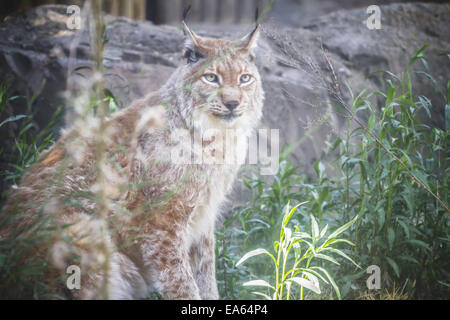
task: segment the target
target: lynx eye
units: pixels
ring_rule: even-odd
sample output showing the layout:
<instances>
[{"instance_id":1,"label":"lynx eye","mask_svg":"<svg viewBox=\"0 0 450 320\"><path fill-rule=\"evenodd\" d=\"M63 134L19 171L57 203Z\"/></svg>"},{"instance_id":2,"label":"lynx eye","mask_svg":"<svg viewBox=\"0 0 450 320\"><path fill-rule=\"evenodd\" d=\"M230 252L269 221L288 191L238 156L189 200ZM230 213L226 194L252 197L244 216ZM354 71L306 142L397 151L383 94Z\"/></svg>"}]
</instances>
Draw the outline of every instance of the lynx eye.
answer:
<instances>
[{"instance_id":1,"label":"lynx eye","mask_svg":"<svg viewBox=\"0 0 450 320\"><path fill-rule=\"evenodd\" d=\"M218 77L214 74L210 73L211 74L206 74L202 77L208 82L213 83L218 83L219 81Z\"/></svg>"},{"instance_id":2,"label":"lynx eye","mask_svg":"<svg viewBox=\"0 0 450 320\"><path fill-rule=\"evenodd\" d=\"M242 84L250 82L250 80L253 78L248 74L244 74L240 76L240 83L242 83Z\"/></svg>"}]
</instances>

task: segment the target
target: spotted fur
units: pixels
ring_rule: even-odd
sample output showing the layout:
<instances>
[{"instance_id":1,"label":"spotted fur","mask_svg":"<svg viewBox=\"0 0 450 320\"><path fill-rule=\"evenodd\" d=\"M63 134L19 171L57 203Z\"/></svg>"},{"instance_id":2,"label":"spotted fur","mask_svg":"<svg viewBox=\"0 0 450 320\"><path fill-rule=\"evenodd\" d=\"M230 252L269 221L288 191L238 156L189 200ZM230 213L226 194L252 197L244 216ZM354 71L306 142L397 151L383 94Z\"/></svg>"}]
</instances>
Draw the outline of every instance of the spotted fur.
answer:
<instances>
[{"instance_id":1,"label":"spotted fur","mask_svg":"<svg viewBox=\"0 0 450 320\"><path fill-rule=\"evenodd\" d=\"M80 126L68 130L49 150L45 152L23 177L21 184L13 189L4 210L7 214L20 213L16 227L33 224L39 212L49 217L52 224L57 226L49 245L34 252L51 261L47 277L63 272L68 264L79 264L82 272L81 289L71 292L72 297L82 299L102 298L129 299L146 297L152 290L160 291L167 299L219 299L215 277L214 226L220 207L231 187L240 165L245 159L247 140L261 117L264 95L253 52L259 28L246 37L236 41L200 37L184 25L188 38L186 49L196 53L195 58L190 59L176 70L166 84L159 90L134 103L107 120L106 144L107 160L102 168L106 181L104 191L110 203L108 224L96 216L97 204L91 197L82 197L82 193L95 194L97 175L95 171L95 135L88 133L95 129L95 121L80 130ZM171 160L174 150L187 152L191 143L208 161L178 164ZM224 144L225 132L230 129L240 129L231 145ZM238 163L228 164L218 161L230 155L236 158ZM104 270L105 252L110 252L110 268ZM231 113L227 106L228 101L237 101L238 105ZM11 236L11 230L2 230L0 236ZM217 77L217 83L207 81L212 75ZM182 137L173 136L175 132L185 133Z\"/></svg>"}]
</instances>

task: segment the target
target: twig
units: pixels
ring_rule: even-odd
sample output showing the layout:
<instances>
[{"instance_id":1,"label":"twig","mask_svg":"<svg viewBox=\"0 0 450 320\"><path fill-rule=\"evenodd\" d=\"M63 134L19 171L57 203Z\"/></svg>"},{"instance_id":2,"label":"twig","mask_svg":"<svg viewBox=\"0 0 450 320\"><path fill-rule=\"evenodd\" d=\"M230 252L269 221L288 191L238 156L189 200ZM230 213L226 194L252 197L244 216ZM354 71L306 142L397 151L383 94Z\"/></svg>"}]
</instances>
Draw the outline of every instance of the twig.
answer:
<instances>
[{"instance_id":1,"label":"twig","mask_svg":"<svg viewBox=\"0 0 450 320\"><path fill-rule=\"evenodd\" d=\"M103 166L105 163L105 155L106 151L105 136L106 126L107 106L104 97L104 80L103 55L104 43L103 38L104 24L101 11L102 5L102 0L92 0L92 12L91 29L91 41L93 53L93 57L96 65L96 71L94 74L94 84L96 91L96 98L99 102L97 110L97 116L100 122L99 131L96 136L96 168L97 178L98 214L99 218L105 223L105 228L108 228L108 201L104 191L105 181L105 176ZM110 254L108 246L108 240L106 231L105 229L104 236L103 250L105 257L105 261L103 267L104 271L102 289L103 293L102 298L109 299L109 284L108 277L110 269Z\"/></svg>"}]
</instances>

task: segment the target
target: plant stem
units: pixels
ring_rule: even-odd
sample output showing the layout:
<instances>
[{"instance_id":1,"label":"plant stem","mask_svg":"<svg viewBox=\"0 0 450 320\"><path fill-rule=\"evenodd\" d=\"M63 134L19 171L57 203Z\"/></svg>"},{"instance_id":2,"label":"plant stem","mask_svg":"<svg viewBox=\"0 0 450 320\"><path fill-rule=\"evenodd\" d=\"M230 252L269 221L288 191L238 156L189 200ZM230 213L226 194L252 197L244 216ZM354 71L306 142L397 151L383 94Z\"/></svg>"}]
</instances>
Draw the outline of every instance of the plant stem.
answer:
<instances>
[{"instance_id":1,"label":"plant stem","mask_svg":"<svg viewBox=\"0 0 450 320\"><path fill-rule=\"evenodd\" d=\"M97 205L98 217L103 220L106 229L108 229L108 200L104 191L105 181L104 171L102 167L105 162L106 149L105 138L106 125L107 107L104 97L104 84L103 51L104 47L103 36L104 24L101 11L102 5L102 0L91 0L91 23L95 23L91 28L91 41L94 60L96 64L96 77L95 81L96 97L99 103L97 110L97 116L100 122L99 131L96 137L96 169L98 190L97 191L98 201ZM103 250L105 257L105 261L103 267L103 273L102 296L105 300L109 298L109 283L108 278L110 270L110 254L108 246L107 230L104 230L104 237Z\"/></svg>"}]
</instances>

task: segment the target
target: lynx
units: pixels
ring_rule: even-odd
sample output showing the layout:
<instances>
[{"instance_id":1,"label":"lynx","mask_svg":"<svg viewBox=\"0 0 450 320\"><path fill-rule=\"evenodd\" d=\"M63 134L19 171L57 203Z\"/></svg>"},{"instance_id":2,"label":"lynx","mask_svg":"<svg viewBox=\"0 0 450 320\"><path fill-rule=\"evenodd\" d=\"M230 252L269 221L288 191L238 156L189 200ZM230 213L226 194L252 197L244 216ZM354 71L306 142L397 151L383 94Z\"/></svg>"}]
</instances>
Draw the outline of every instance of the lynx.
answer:
<instances>
[{"instance_id":1,"label":"lynx","mask_svg":"<svg viewBox=\"0 0 450 320\"><path fill-rule=\"evenodd\" d=\"M133 299L146 297L152 291L160 292L166 299L219 299L215 275L215 255L214 224L240 166L244 161L249 137L262 115L264 93L255 61L254 50L260 29L259 25L248 35L236 41L199 36L183 22L186 39L184 54L186 62L177 69L161 89L139 100L107 119L106 140L107 161L104 166L106 186L103 191L109 201L107 222L96 217L97 201L88 195L95 192L97 176L95 170L96 157L94 137L72 129L67 130L51 148L43 153L23 177L20 186L14 186L2 214L20 213L16 226L0 232L0 238L15 236L28 237L37 236L31 232L19 233L35 221L37 216L48 218L46 223L53 229L51 239L33 250L33 254L49 261L44 280L50 284L63 273L69 265L79 265L81 272L80 289L68 292L64 282L56 286L55 291L77 299ZM186 151L189 144L189 150L199 150L189 162L180 164L172 159ZM225 143L225 132L239 130L230 143ZM238 160L234 163L215 161L230 155ZM109 262L109 268L103 268L106 258Z\"/></svg>"}]
</instances>

